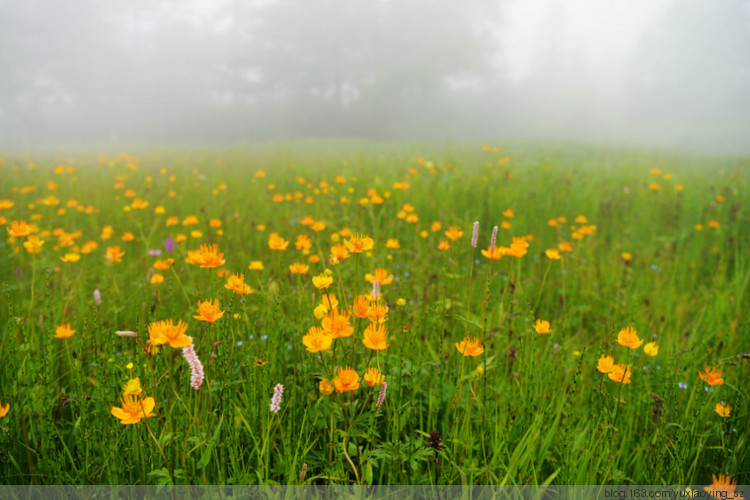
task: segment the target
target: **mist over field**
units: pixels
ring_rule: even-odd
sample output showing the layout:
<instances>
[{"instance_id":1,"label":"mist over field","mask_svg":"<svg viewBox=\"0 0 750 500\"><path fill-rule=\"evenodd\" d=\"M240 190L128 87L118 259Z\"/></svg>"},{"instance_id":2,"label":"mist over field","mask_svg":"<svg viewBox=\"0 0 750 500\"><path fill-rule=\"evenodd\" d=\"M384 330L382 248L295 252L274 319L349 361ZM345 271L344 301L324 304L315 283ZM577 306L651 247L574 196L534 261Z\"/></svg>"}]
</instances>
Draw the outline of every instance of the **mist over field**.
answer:
<instances>
[{"instance_id":1,"label":"mist over field","mask_svg":"<svg viewBox=\"0 0 750 500\"><path fill-rule=\"evenodd\" d=\"M97 0L0 2L0 147L20 150L63 145L213 144L324 137L365 138L384 140L463 139L509 139L568 140L726 153L750 153L750 2L743 0L636 0L625 2L518 0L457 2L445 0L215 0L102 2Z\"/></svg>"}]
</instances>

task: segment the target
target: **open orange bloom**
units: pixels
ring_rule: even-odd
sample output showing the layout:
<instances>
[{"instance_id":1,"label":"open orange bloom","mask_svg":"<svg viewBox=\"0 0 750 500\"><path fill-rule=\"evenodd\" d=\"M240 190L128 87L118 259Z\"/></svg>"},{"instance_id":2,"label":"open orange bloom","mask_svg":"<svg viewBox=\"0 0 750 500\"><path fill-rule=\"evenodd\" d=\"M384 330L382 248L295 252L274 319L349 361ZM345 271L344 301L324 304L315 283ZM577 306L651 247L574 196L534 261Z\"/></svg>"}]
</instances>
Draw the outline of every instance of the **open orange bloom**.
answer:
<instances>
[{"instance_id":1,"label":"open orange bloom","mask_svg":"<svg viewBox=\"0 0 750 500\"><path fill-rule=\"evenodd\" d=\"M394 278L393 274L389 275L387 270L380 268L375 269L374 274L367 273L365 276L366 281L372 284L376 279L381 286L388 285L392 283Z\"/></svg>"},{"instance_id":2,"label":"open orange bloom","mask_svg":"<svg viewBox=\"0 0 750 500\"><path fill-rule=\"evenodd\" d=\"M549 322L545 320L537 319L534 327L536 332L539 334L549 334L550 332L550 324Z\"/></svg>"},{"instance_id":3,"label":"open orange bloom","mask_svg":"<svg viewBox=\"0 0 750 500\"><path fill-rule=\"evenodd\" d=\"M387 320L387 316L389 309L387 305L379 300L371 301L366 315L367 319L374 323L383 323Z\"/></svg>"},{"instance_id":4,"label":"open orange bloom","mask_svg":"<svg viewBox=\"0 0 750 500\"><path fill-rule=\"evenodd\" d=\"M41 248L45 241L44 240L40 240L38 236L34 235L30 235L27 240L23 244L24 247L29 254L37 254L40 252Z\"/></svg>"},{"instance_id":5,"label":"open orange bloom","mask_svg":"<svg viewBox=\"0 0 750 500\"><path fill-rule=\"evenodd\" d=\"M155 405L155 400L153 397L137 398L131 395L126 395L121 398L122 408L114 407L111 410L111 414L119 419L121 424L125 425L138 423L142 419L156 416L153 412Z\"/></svg>"},{"instance_id":6,"label":"open orange bloom","mask_svg":"<svg viewBox=\"0 0 750 500\"><path fill-rule=\"evenodd\" d=\"M455 226L450 226L448 230L445 231L445 234L448 239L452 241L455 241L460 238L463 237L464 233L459 227Z\"/></svg>"},{"instance_id":7,"label":"open orange bloom","mask_svg":"<svg viewBox=\"0 0 750 500\"><path fill-rule=\"evenodd\" d=\"M0 418L4 418L7 414L10 406L9 403L6 403L5 407L2 407L0 404Z\"/></svg>"},{"instance_id":8,"label":"open orange bloom","mask_svg":"<svg viewBox=\"0 0 750 500\"><path fill-rule=\"evenodd\" d=\"M56 338L69 338L74 334L74 330L70 329L70 324L62 324L56 328L56 334L53 336Z\"/></svg>"},{"instance_id":9,"label":"open orange bloom","mask_svg":"<svg viewBox=\"0 0 750 500\"><path fill-rule=\"evenodd\" d=\"M355 234L349 240L345 240L344 242L349 252L354 253L360 253L370 251L374 248L374 240L365 235Z\"/></svg>"},{"instance_id":10,"label":"open orange bloom","mask_svg":"<svg viewBox=\"0 0 750 500\"><path fill-rule=\"evenodd\" d=\"M348 250L346 245L340 243L331 247L331 255L332 259L338 261L346 259L350 257L351 255Z\"/></svg>"},{"instance_id":11,"label":"open orange bloom","mask_svg":"<svg viewBox=\"0 0 750 500\"><path fill-rule=\"evenodd\" d=\"M333 309L322 321L322 327L326 334L331 335L334 339L351 336L353 333L354 329L349 322L349 315L345 313L340 313L338 309Z\"/></svg>"},{"instance_id":12,"label":"open orange bloom","mask_svg":"<svg viewBox=\"0 0 750 500\"><path fill-rule=\"evenodd\" d=\"M718 478L712 474L712 485L704 488L705 491L715 498L740 498L735 496L735 491L737 483L737 480L732 480L731 477L720 474Z\"/></svg>"},{"instance_id":13,"label":"open orange bloom","mask_svg":"<svg viewBox=\"0 0 750 500\"><path fill-rule=\"evenodd\" d=\"M613 367L612 371L608 373L608 377L612 380L619 383L626 384L630 383L631 370L624 364L618 364Z\"/></svg>"},{"instance_id":14,"label":"open orange bloom","mask_svg":"<svg viewBox=\"0 0 750 500\"><path fill-rule=\"evenodd\" d=\"M312 243L309 237L305 235L298 235L294 245L297 250L304 250L308 249L308 250L312 247Z\"/></svg>"},{"instance_id":15,"label":"open orange bloom","mask_svg":"<svg viewBox=\"0 0 750 500\"><path fill-rule=\"evenodd\" d=\"M177 325L174 325L172 320L165 320L151 323L148 328L151 345L162 345L167 344L174 348L181 348L192 344L192 339L185 334L187 328L187 324L180 320Z\"/></svg>"},{"instance_id":16,"label":"open orange bloom","mask_svg":"<svg viewBox=\"0 0 750 500\"><path fill-rule=\"evenodd\" d=\"M480 343L479 339L475 338L470 340L466 337L460 342L455 344L456 348L465 356L477 356L481 355L484 351L484 347Z\"/></svg>"},{"instance_id":17,"label":"open orange bloom","mask_svg":"<svg viewBox=\"0 0 750 500\"><path fill-rule=\"evenodd\" d=\"M363 337L363 344L368 348L374 350L385 350L389 345L387 341L387 330L384 325L380 324L371 323L365 330Z\"/></svg>"},{"instance_id":18,"label":"open orange bloom","mask_svg":"<svg viewBox=\"0 0 750 500\"><path fill-rule=\"evenodd\" d=\"M618 343L623 346L633 349L636 349L642 345L643 339L638 338L636 330L632 327L627 327L618 332Z\"/></svg>"},{"instance_id":19,"label":"open orange bloom","mask_svg":"<svg viewBox=\"0 0 750 500\"><path fill-rule=\"evenodd\" d=\"M309 271L309 266L303 263L294 263L288 266L291 273L292 274L305 274Z\"/></svg>"},{"instance_id":20,"label":"open orange bloom","mask_svg":"<svg viewBox=\"0 0 750 500\"><path fill-rule=\"evenodd\" d=\"M236 294L240 295L244 295L245 291L246 285L244 281L244 274L238 274L234 273L229 276L227 283L224 286L226 289L231 290Z\"/></svg>"},{"instance_id":21,"label":"open orange bloom","mask_svg":"<svg viewBox=\"0 0 750 500\"><path fill-rule=\"evenodd\" d=\"M343 368L339 367L337 377L333 381L335 388L337 392L346 392L355 390L360 388L359 377L356 371L349 367Z\"/></svg>"},{"instance_id":22,"label":"open orange bloom","mask_svg":"<svg viewBox=\"0 0 750 500\"><path fill-rule=\"evenodd\" d=\"M29 224L22 220L20 221L15 221L15 220L11 222L11 226L6 228L8 234L12 237L18 237L18 238L27 236L36 231L34 224Z\"/></svg>"},{"instance_id":23,"label":"open orange bloom","mask_svg":"<svg viewBox=\"0 0 750 500\"><path fill-rule=\"evenodd\" d=\"M210 299L203 302L198 301L198 315L192 316L196 319L210 323L214 323L223 316L224 312L220 310L218 298L213 303Z\"/></svg>"},{"instance_id":24,"label":"open orange bloom","mask_svg":"<svg viewBox=\"0 0 750 500\"><path fill-rule=\"evenodd\" d=\"M213 268L221 266L225 264L225 261L223 257L223 253L219 253L219 249L217 244L210 245L201 245L200 250L200 257L198 262L201 266L201 268Z\"/></svg>"},{"instance_id":25,"label":"open orange bloom","mask_svg":"<svg viewBox=\"0 0 750 500\"><path fill-rule=\"evenodd\" d=\"M385 380L385 376L378 369L374 367L370 367L364 374L363 378L366 384L370 386L380 386Z\"/></svg>"},{"instance_id":26,"label":"open orange bloom","mask_svg":"<svg viewBox=\"0 0 750 500\"><path fill-rule=\"evenodd\" d=\"M602 355L599 359L597 365L597 370L603 373L611 373L614 369L615 365L614 364L614 358L610 356Z\"/></svg>"},{"instance_id":27,"label":"open orange bloom","mask_svg":"<svg viewBox=\"0 0 750 500\"><path fill-rule=\"evenodd\" d=\"M703 372L699 372L699 377L703 380L709 385L720 385L724 384L724 380L722 377L722 373L719 369L710 367L706 365Z\"/></svg>"},{"instance_id":28,"label":"open orange bloom","mask_svg":"<svg viewBox=\"0 0 750 500\"><path fill-rule=\"evenodd\" d=\"M492 260L499 260L506 254L507 248L498 246L493 249L488 248L487 250L483 249L481 251L482 255L486 258Z\"/></svg>"},{"instance_id":29,"label":"open orange bloom","mask_svg":"<svg viewBox=\"0 0 750 500\"><path fill-rule=\"evenodd\" d=\"M112 246L107 248L106 255L105 254L106 259L113 263L117 263L121 262L121 259L125 252L121 252L119 246Z\"/></svg>"},{"instance_id":30,"label":"open orange bloom","mask_svg":"<svg viewBox=\"0 0 750 500\"><path fill-rule=\"evenodd\" d=\"M367 318L368 314L369 307L369 298L365 295L359 295L354 299L353 304L353 314L358 318L362 319Z\"/></svg>"},{"instance_id":31,"label":"open orange bloom","mask_svg":"<svg viewBox=\"0 0 750 500\"><path fill-rule=\"evenodd\" d=\"M731 411L731 406L727 404L722 402L723 403L717 403L715 407L715 412L721 416L726 418L730 417Z\"/></svg>"},{"instance_id":32,"label":"open orange bloom","mask_svg":"<svg viewBox=\"0 0 750 500\"><path fill-rule=\"evenodd\" d=\"M282 251L286 250L287 246L289 245L289 241L286 240L277 233L271 233L269 236L269 242L268 244L270 249Z\"/></svg>"}]
</instances>

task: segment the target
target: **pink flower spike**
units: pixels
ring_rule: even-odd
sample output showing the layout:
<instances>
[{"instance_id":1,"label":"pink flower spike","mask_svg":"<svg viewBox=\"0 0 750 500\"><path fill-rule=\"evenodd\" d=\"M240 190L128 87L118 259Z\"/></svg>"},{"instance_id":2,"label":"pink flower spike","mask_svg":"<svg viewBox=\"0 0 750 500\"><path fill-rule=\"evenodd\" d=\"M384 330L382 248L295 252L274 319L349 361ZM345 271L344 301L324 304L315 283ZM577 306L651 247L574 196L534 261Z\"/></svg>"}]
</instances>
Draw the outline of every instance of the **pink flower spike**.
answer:
<instances>
[{"instance_id":1,"label":"pink flower spike","mask_svg":"<svg viewBox=\"0 0 750 500\"><path fill-rule=\"evenodd\" d=\"M384 381L381 385L380 391L379 394L376 405L376 408L380 408L384 401L386 396L387 387L387 383Z\"/></svg>"},{"instance_id":2,"label":"pink flower spike","mask_svg":"<svg viewBox=\"0 0 750 500\"><path fill-rule=\"evenodd\" d=\"M472 235L471 244L472 248L476 248L477 246L478 241L479 221L475 221L473 225L473 231Z\"/></svg>"},{"instance_id":3,"label":"pink flower spike","mask_svg":"<svg viewBox=\"0 0 750 500\"><path fill-rule=\"evenodd\" d=\"M282 384L277 384L274 388L274 394L271 401L270 406L270 411L274 413L278 413L280 411L280 407L282 399L284 387Z\"/></svg>"},{"instance_id":4,"label":"pink flower spike","mask_svg":"<svg viewBox=\"0 0 750 500\"><path fill-rule=\"evenodd\" d=\"M373 287L372 294L375 299L378 299L380 296L380 285L378 280L373 280Z\"/></svg>"},{"instance_id":5,"label":"pink flower spike","mask_svg":"<svg viewBox=\"0 0 750 500\"><path fill-rule=\"evenodd\" d=\"M191 343L189 346L182 348L183 355L191 369L191 385L195 390L199 390L202 385L204 378L204 372L203 367L194 349L194 344Z\"/></svg>"},{"instance_id":6,"label":"pink flower spike","mask_svg":"<svg viewBox=\"0 0 750 500\"><path fill-rule=\"evenodd\" d=\"M116 331L115 334L122 337L127 337L136 338L138 337L136 332L132 331Z\"/></svg>"}]
</instances>

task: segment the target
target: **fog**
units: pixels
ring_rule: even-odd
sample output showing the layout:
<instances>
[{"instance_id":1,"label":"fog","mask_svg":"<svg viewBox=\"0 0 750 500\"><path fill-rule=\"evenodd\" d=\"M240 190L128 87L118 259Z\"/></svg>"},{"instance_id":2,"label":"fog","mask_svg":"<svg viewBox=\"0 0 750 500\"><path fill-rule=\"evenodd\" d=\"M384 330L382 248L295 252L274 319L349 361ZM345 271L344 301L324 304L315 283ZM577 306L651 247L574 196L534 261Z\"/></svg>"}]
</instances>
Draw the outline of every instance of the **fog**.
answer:
<instances>
[{"instance_id":1,"label":"fog","mask_svg":"<svg viewBox=\"0 0 750 500\"><path fill-rule=\"evenodd\" d=\"M93 0L0 0L0 148L28 149L66 145L110 146L183 144L200 145L327 137L387 140L564 140L714 152L750 153L750 0L469 0L131 0L124 2Z\"/></svg>"}]
</instances>

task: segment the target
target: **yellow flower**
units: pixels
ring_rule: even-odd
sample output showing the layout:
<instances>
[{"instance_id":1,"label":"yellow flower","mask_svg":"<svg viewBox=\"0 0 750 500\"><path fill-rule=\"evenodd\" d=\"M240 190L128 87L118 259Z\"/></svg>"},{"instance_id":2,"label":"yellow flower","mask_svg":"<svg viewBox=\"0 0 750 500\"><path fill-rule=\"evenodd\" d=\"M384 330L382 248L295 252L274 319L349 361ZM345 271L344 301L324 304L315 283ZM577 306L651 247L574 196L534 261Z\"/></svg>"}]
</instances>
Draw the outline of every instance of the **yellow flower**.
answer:
<instances>
[{"instance_id":1,"label":"yellow flower","mask_svg":"<svg viewBox=\"0 0 750 500\"><path fill-rule=\"evenodd\" d=\"M374 246L374 240L365 235L356 234L351 236L350 240L345 240L344 243L349 252L354 253L358 253L367 252L372 250Z\"/></svg>"},{"instance_id":2,"label":"yellow flower","mask_svg":"<svg viewBox=\"0 0 750 500\"><path fill-rule=\"evenodd\" d=\"M363 379L366 384L370 386L379 386L385 381L385 377L378 369L374 367L370 367L363 376Z\"/></svg>"},{"instance_id":3,"label":"yellow flower","mask_svg":"<svg viewBox=\"0 0 750 500\"><path fill-rule=\"evenodd\" d=\"M111 410L111 414L119 419L121 424L125 425L138 423L142 419L156 416L153 412L155 405L155 401L153 397L148 397L144 399L138 398L128 395L121 397L122 408L114 407Z\"/></svg>"},{"instance_id":4,"label":"yellow flower","mask_svg":"<svg viewBox=\"0 0 750 500\"><path fill-rule=\"evenodd\" d=\"M325 333L320 327L314 326L308 330L307 335L303 336L302 342L308 352L314 353L318 352L325 351L331 348L334 337Z\"/></svg>"},{"instance_id":5,"label":"yellow flower","mask_svg":"<svg viewBox=\"0 0 750 500\"><path fill-rule=\"evenodd\" d=\"M557 260L561 259L560 253L559 249L546 249L545 254L549 259L553 260Z\"/></svg>"},{"instance_id":6,"label":"yellow flower","mask_svg":"<svg viewBox=\"0 0 750 500\"><path fill-rule=\"evenodd\" d=\"M630 383L631 370L624 364L618 364L613 367L612 371L608 373L608 377L612 380L619 383L626 384Z\"/></svg>"},{"instance_id":7,"label":"yellow flower","mask_svg":"<svg viewBox=\"0 0 750 500\"><path fill-rule=\"evenodd\" d=\"M514 216L514 211L511 209L506 209L506 210L502 212L502 215L507 218L513 218Z\"/></svg>"},{"instance_id":8,"label":"yellow flower","mask_svg":"<svg viewBox=\"0 0 750 500\"><path fill-rule=\"evenodd\" d=\"M638 338L636 330L632 327L627 327L618 332L618 343L623 346L633 349L637 349L643 343L642 339Z\"/></svg>"},{"instance_id":9,"label":"yellow flower","mask_svg":"<svg viewBox=\"0 0 750 500\"><path fill-rule=\"evenodd\" d=\"M176 326L171 319L155 322L150 324L148 328L151 345L159 345L168 344L174 348L181 348L192 344L192 339L185 334L188 326L183 321L179 320Z\"/></svg>"},{"instance_id":10,"label":"yellow flower","mask_svg":"<svg viewBox=\"0 0 750 500\"><path fill-rule=\"evenodd\" d=\"M477 356L481 355L484 351L484 347L480 343L479 339L476 338L469 340L466 336L463 341L455 344L456 348L465 356Z\"/></svg>"},{"instance_id":11,"label":"yellow flower","mask_svg":"<svg viewBox=\"0 0 750 500\"><path fill-rule=\"evenodd\" d=\"M391 238L387 240L386 244L386 248L396 249L400 248L399 240Z\"/></svg>"},{"instance_id":12,"label":"yellow flower","mask_svg":"<svg viewBox=\"0 0 750 500\"><path fill-rule=\"evenodd\" d=\"M387 341L387 330L384 325L380 324L372 323L364 330L363 343L367 348L374 350L385 350L389 345Z\"/></svg>"},{"instance_id":13,"label":"yellow flower","mask_svg":"<svg viewBox=\"0 0 750 500\"><path fill-rule=\"evenodd\" d=\"M659 348L659 346L654 342L649 342L651 343L647 343L644 347L644 352L649 356L653 357L657 356Z\"/></svg>"},{"instance_id":14,"label":"yellow flower","mask_svg":"<svg viewBox=\"0 0 750 500\"><path fill-rule=\"evenodd\" d=\"M210 323L214 323L223 316L224 312L220 310L218 298L213 303L210 299L203 302L198 301L198 315L192 316L196 319Z\"/></svg>"},{"instance_id":15,"label":"yellow flower","mask_svg":"<svg viewBox=\"0 0 750 500\"><path fill-rule=\"evenodd\" d=\"M5 407L2 407L2 405L0 405L0 418L4 418L7 414L9 410L10 407L9 403L6 403Z\"/></svg>"},{"instance_id":16,"label":"yellow flower","mask_svg":"<svg viewBox=\"0 0 750 500\"><path fill-rule=\"evenodd\" d=\"M80 259L80 255L76 253L66 253L64 256L60 257L60 260L65 263L72 263L76 262Z\"/></svg>"},{"instance_id":17,"label":"yellow flower","mask_svg":"<svg viewBox=\"0 0 750 500\"><path fill-rule=\"evenodd\" d=\"M159 284L164 282L164 276L158 273L156 273L151 277L150 282L150 284Z\"/></svg>"},{"instance_id":18,"label":"yellow flower","mask_svg":"<svg viewBox=\"0 0 750 500\"><path fill-rule=\"evenodd\" d=\"M70 328L70 324L62 324L56 328L56 334L53 336L56 338L68 338L73 335L75 331Z\"/></svg>"},{"instance_id":19,"label":"yellow flower","mask_svg":"<svg viewBox=\"0 0 750 500\"><path fill-rule=\"evenodd\" d=\"M136 379L131 379L124 385L123 390L123 396L139 396L143 391L140 382L140 378L134 378Z\"/></svg>"},{"instance_id":20,"label":"yellow flower","mask_svg":"<svg viewBox=\"0 0 750 500\"><path fill-rule=\"evenodd\" d=\"M624 262L628 262L632 261L632 254L628 252L623 252L621 255L621 257Z\"/></svg>"},{"instance_id":21,"label":"yellow flower","mask_svg":"<svg viewBox=\"0 0 750 500\"><path fill-rule=\"evenodd\" d=\"M308 250L312 247L312 243L309 237L305 235L298 235L295 244L295 248L298 250Z\"/></svg>"},{"instance_id":22,"label":"yellow flower","mask_svg":"<svg viewBox=\"0 0 750 500\"><path fill-rule=\"evenodd\" d=\"M451 247L450 242L447 240L441 240L438 245L437 248L440 250L449 250ZM484 251L482 251L483 253L484 255Z\"/></svg>"},{"instance_id":23,"label":"yellow flower","mask_svg":"<svg viewBox=\"0 0 750 500\"><path fill-rule=\"evenodd\" d=\"M715 412L721 416L726 418L730 417L731 407L731 406L722 402L723 403L717 403L715 407Z\"/></svg>"},{"instance_id":24,"label":"yellow flower","mask_svg":"<svg viewBox=\"0 0 750 500\"><path fill-rule=\"evenodd\" d=\"M168 258L170 259L162 260L156 260L153 265L154 269L163 271L167 270L172 267L175 263L174 259Z\"/></svg>"},{"instance_id":25,"label":"yellow flower","mask_svg":"<svg viewBox=\"0 0 750 500\"><path fill-rule=\"evenodd\" d=\"M333 393L335 389L334 385L329 381L326 379L322 379L319 384L319 392L324 395L327 396Z\"/></svg>"},{"instance_id":26,"label":"yellow flower","mask_svg":"<svg viewBox=\"0 0 750 500\"><path fill-rule=\"evenodd\" d=\"M246 290L247 286L244 282L244 274L233 273L229 277L227 282L224 286L225 289L232 290L235 294L242 295L246 294Z\"/></svg>"},{"instance_id":27,"label":"yellow flower","mask_svg":"<svg viewBox=\"0 0 750 500\"><path fill-rule=\"evenodd\" d=\"M717 385L724 385L724 380L722 377L722 373L719 369L710 367L706 365L703 372L699 372L699 377L707 383L707 384L712 386Z\"/></svg>"},{"instance_id":28,"label":"yellow flower","mask_svg":"<svg viewBox=\"0 0 750 500\"><path fill-rule=\"evenodd\" d=\"M545 320L537 319L534 327L537 333L540 334L549 334L550 332L550 324L549 322Z\"/></svg>"},{"instance_id":29,"label":"yellow flower","mask_svg":"<svg viewBox=\"0 0 750 500\"><path fill-rule=\"evenodd\" d=\"M599 358L597 366L597 370L603 373L611 373L614 369L614 358L610 356L603 355Z\"/></svg>"},{"instance_id":30,"label":"yellow flower","mask_svg":"<svg viewBox=\"0 0 750 500\"><path fill-rule=\"evenodd\" d=\"M332 285L333 281L332 277L325 274L320 274L312 278L312 281L315 287L319 289L323 289L328 288Z\"/></svg>"},{"instance_id":31,"label":"yellow flower","mask_svg":"<svg viewBox=\"0 0 750 500\"><path fill-rule=\"evenodd\" d=\"M339 367L337 377L333 381L336 391L341 393L355 390L360 388L359 377L356 371L349 367L343 368Z\"/></svg>"},{"instance_id":32,"label":"yellow flower","mask_svg":"<svg viewBox=\"0 0 750 500\"><path fill-rule=\"evenodd\" d=\"M406 301L404 298L398 298L396 302L397 305L400 306L405 306L407 302Z\"/></svg>"},{"instance_id":33,"label":"yellow flower","mask_svg":"<svg viewBox=\"0 0 750 500\"><path fill-rule=\"evenodd\" d=\"M249 269L254 270L261 270L265 269L261 261L251 261L250 265L248 267Z\"/></svg>"},{"instance_id":34,"label":"yellow flower","mask_svg":"<svg viewBox=\"0 0 750 500\"><path fill-rule=\"evenodd\" d=\"M42 246L45 242L44 240L40 240L38 236L34 235L30 235L27 240L23 244L24 247L29 254L38 254L40 251Z\"/></svg>"}]
</instances>

